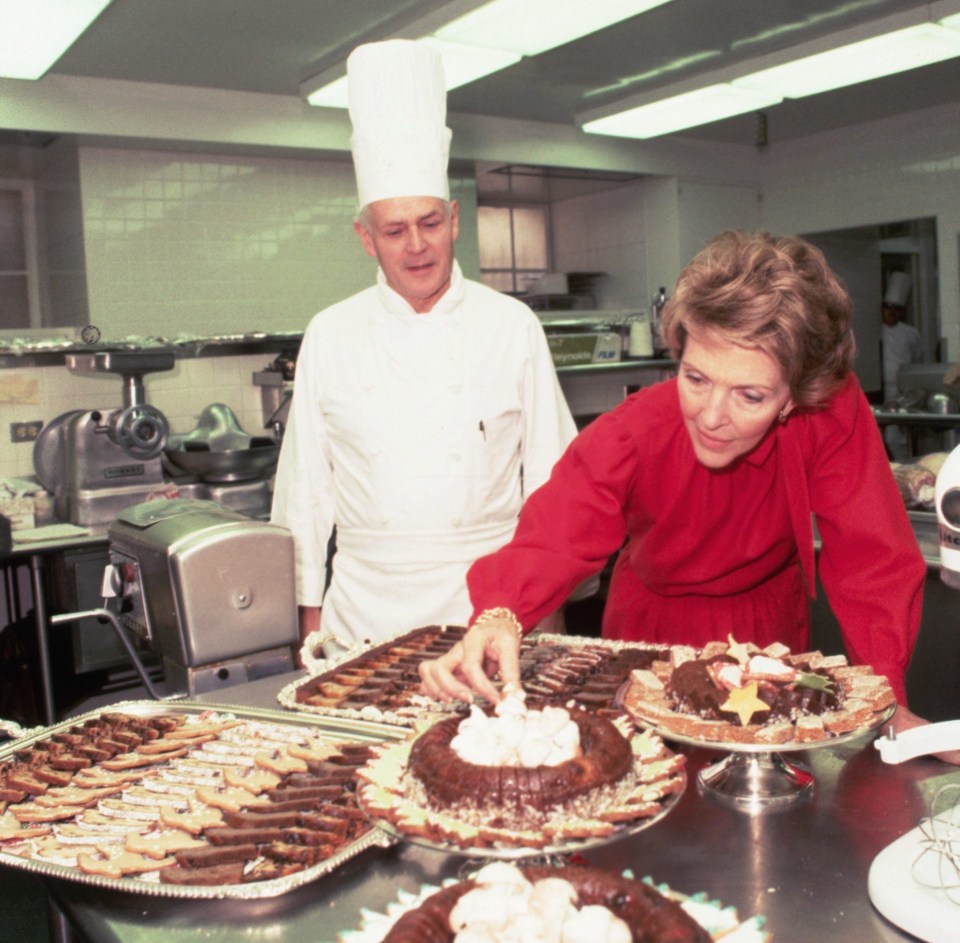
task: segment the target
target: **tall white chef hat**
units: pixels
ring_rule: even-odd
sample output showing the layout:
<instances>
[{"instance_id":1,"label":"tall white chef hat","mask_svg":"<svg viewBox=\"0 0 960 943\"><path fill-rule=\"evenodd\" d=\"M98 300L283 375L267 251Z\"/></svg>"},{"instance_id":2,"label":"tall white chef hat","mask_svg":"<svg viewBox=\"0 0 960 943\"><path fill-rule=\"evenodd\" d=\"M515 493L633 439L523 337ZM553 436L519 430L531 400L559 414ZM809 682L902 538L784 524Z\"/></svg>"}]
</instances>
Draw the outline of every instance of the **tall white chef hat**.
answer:
<instances>
[{"instance_id":1,"label":"tall white chef hat","mask_svg":"<svg viewBox=\"0 0 960 943\"><path fill-rule=\"evenodd\" d=\"M449 200L449 185L447 173L451 133L446 126L446 91L442 60L437 52L424 44L409 40L390 40L358 46L347 59L349 113L353 129L351 142L360 208L378 200L407 196L433 196Z\"/></svg>"},{"instance_id":2,"label":"tall white chef hat","mask_svg":"<svg viewBox=\"0 0 960 943\"><path fill-rule=\"evenodd\" d=\"M891 273L888 280L886 292L884 296L884 303L904 307L909 297L912 285L911 277L906 273L897 271Z\"/></svg>"}]
</instances>

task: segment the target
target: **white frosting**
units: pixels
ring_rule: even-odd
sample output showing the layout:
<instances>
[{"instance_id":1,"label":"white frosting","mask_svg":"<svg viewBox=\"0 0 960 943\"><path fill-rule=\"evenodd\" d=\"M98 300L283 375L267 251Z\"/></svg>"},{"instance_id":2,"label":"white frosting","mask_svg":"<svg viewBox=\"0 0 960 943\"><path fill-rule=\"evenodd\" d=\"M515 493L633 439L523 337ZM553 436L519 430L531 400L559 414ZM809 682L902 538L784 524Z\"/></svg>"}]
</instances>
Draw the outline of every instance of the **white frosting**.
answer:
<instances>
[{"instance_id":1,"label":"white frosting","mask_svg":"<svg viewBox=\"0 0 960 943\"><path fill-rule=\"evenodd\" d=\"M555 766L581 754L579 730L566 709L547 706L542 711L526 709L523 692L511 692L499 702L492 717L473 705L469 716L460 723L457 734L451 741L451 747L460 758L475 765L494 766L520 766L529 768L541 766Z\"/></svg>"},{"instance_id":2,"label":"white frosting","mask_svg":"<svg viewBox=\"0 0 960 943\"><path fill-rule=\"evenodd\" d=\"M632 933L626 923L605 907L598 905L588 905L573 914L570 920L564 924L561 943L625 943L632 943Z\"/></svg>"},{"instance_id":3,"label":"white frosting","mask_svg":"<svg viewBox=\"0 0 960 943\"><path fill-rule=\"evenodd\" d=\"M514 865L496 861L481 869L474 878L478 886L461 897L450 913L450 925L455 934L455 943L630 943L632 936L628 926L604 906L590 905L577 909L575 888L563 878L551 877L531 884Z\"/></svg>"}]
</instances>

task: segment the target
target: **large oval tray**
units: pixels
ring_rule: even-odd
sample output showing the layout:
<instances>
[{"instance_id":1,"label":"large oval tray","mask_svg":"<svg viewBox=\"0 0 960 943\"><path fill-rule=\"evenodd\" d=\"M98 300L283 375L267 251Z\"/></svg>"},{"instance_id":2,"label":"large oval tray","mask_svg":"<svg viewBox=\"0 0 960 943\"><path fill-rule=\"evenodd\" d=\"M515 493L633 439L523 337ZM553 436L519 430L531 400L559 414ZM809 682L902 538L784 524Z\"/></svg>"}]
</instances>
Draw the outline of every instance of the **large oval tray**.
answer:
<instances>
[{"instance_id":1,"label":"large oval tray","mask_svg":"<svg viewBox=\"0 0 960 943\"><path fill-rule=\"evenodd\" d=\"M396 842L392 836L372 826L368 830L321 862L280 878L257 881L252 883L211 886L162 884L158 880L132 876L114 878L85 873L75 867L7 853L0 844L0 865L41 876L121 892L154 897L196 899L255 899L276 897L320 878L371 847L388 847ZM334 743L377 743L396 738L397 730L381 725L340 720L301 717L280 711L217 705L148 701L120 703L73 718L54 726L33 730L22 738L0 746L0 764L12 759L14 755L108 713L122 713L144 718L167 714L185 715L189 718L212 714L221 717L229 716L253 725L259 724L279 728L292 734L301 731Z\"/></svg>"}]
</instances>

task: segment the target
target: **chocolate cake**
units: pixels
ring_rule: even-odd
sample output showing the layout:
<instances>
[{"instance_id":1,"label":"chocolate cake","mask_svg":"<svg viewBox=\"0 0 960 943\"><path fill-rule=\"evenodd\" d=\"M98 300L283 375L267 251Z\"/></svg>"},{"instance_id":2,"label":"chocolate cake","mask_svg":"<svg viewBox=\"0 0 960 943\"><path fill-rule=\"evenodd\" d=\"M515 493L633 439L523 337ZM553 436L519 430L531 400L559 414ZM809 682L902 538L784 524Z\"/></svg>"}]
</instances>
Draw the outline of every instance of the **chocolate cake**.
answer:
<instances>
[{"instance_id":1,"label":"chocolate cake","mask_svg":"<svg viewBox=\"0 0 960 943\"><path fill-rule=\"evenodd\" d=\"M565 753L561 747L547 761L512 764L470 760L452 746L457 725L468 722L459 717L442 719L422 734L374 746L372 759L358 770L358 801L362 809L380 825L409 839L461 850L517 847L567 851L646 826L670 810L686 785L685 758L668 750L659 736L648 731L640 734L623 713L610 721L581 708L572 708L556 744L560 744L571 730L582 737L581 755ZM492 748L493 755L512 746L508 740ZM518 752L525 753L532 741L526 741Z\"/></svg>"},{"instance_id":2,"label":"chocolate cake","mask_svg":"<svg viewBox=\"0 0 960 943\"><path fill-rule=\"evenodd\" d=\"M522 873L532 884L549 878L561 879L572 885L576 893L578 906L602 906L628 926L633 943L710 943L712 937L677 903L669 899L647 884L592 867L572 865L560 868L541 866L520 868ZM383 943L450 943L456 938L451 926L451 914L462 897L479 886L475 880L466 880L438 891L417 908L402 915L383 939Z\"/></svg>"},{"instance_id":3,"label":"chocolate cake","mask_svg":"<svg viewBox=\"0 0 960 943\"><path fill-rule=\"evenodd\" d=\"M463 718L455 717L439 722L416 739L410 753L409 770L423 785L432 803L447 805L468 802L478 806L510 807L542 810L571 800L598 787L616 782L628 773L632 766L631 745L609 720L581 709L569 712L571 719L579 729L582 754L557 765L528 768L512 766L479 766L461 759L450 745Z\"/></svg>"},{"instance_id":4,"label":"chocolate cake","mask_svg":"<svg viewBox=\"0 0 960 943\"><path fill-rule=\"evenodd\" d=\"M688 646L672 646L667 659L655 661L648 669L634 671L622 699L623 706L640 723L695 740L776 745L792 742L813 742L869 729L878 723L896 705L893 691L885 678L875 675L869 666L851 666L843 655L826 656L819 652L793 653L779 642L762 649L753 644L732 641L711 643L699 651Z\"/></svg>"}]
</instances>

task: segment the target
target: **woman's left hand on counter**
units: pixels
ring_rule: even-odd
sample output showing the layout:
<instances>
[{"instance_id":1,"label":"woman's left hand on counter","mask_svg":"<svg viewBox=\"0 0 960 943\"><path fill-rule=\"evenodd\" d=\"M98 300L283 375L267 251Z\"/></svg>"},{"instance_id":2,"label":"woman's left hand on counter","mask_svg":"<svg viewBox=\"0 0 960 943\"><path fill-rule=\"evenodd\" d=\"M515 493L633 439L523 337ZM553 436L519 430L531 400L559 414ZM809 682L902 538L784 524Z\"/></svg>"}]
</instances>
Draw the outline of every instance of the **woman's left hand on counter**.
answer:
<instances>
[{"instance_id":1,"label":"woman's left hand on counter","mask_svg":"<svg viewBox=\"0 0 960 943\"><path fill-rule=\"evenodd\" d=\"M419 669L424 693L439 700L457 699L470 703L478 694L496 704L500 699L500 693L490 679L498 673L504 686L520 686L519 652L520 644L514 623L505 619L496 619L471 627L462 640L441 657L421 662Z\"/></svg>"},{"instance_id":2,"label":"woman's left hand on counter","mask_svg":"<svg viewBox=\"0 0 960 943\"><path fill-rule=\"evenodd\" d=\"M892 726L897 733L901 733L910 729L930 723L911 712L908 708L901 704L897 708L888 726ZM937 758L947 763L960 766L960 749L956 749L939 753L931 754Z\"/></svg>"}]
</instances>

